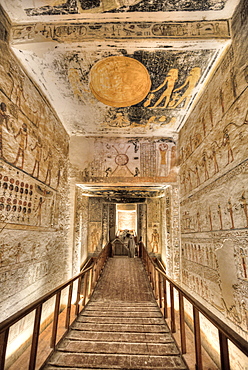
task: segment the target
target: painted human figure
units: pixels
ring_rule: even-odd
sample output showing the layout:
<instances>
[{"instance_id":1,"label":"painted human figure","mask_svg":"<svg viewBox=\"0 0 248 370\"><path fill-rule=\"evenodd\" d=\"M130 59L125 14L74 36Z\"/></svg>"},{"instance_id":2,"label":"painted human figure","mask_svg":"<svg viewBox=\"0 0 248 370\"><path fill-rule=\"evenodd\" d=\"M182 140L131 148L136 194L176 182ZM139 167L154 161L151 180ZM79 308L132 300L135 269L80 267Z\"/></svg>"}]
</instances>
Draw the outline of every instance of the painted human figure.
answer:
<instances>
[{"instance_id":1,"label":"painted human figure","mask_svg":"<svg viewBox=\"0 0 248 370\"><path fill-rule=\"evenodd\" d=\"M219 216L220 226L220 230L223 230L222 213L222 212L220 204L218 204L218 211L217 212Z\"/></svg>"},{"instance_id":2,"label":"painted human figure","mask_svg":"<svg viewBox=\"0 0 248 370\"><path fill-rule=\"evenodd\" d=\"M152 252L156 254L157 252L158 254L159 240L159 234L156 228L154 228L152 235L152 241L151 239L152 248Z\"/></svg>"},{"instance_id":3,"label":"painted human figure","mask_svg":"<svg viewBox=\"0 0 248 370\"><path fill-rule=\"evenodd\" d=\"M134 177L135 177L139 176L140 172L139 168L137 167L135 167L135 172Z\"/></svg>"},{"instance_id":4,"label":"painted human figure","mask_svg":"<svg viewBox=\"0 0 248 370\"><path fill-rule=\"evenodd\" d=\"M0 248L1 246L0 251L0 267L2 265L4 258L3 259L4 253L4 245L2 246L1 244Z\"/></svg>"},{"instance_id":5,"label":"painted human figure","mask_svg":"<svg viewBox=\"0 0 248 370\"><path fill-rule=\"evenodd\" d=\"M37 245L33 244L31 250L31 260L34 260L35 258L36 246Z\"/></svg>"},{"instance_id":6,"label":"painted human figure","mask_svg":"<svg viewBox=\"0 0 248 370\"><path fill-rule=\"evenodd\" d=\"M42 197L40 197L39 200L38 205L35 211L36 211L37 219L37 223L36 221L37 226L41 226L42 218L42 205L44 204L45 200L44 198L44 201Z\"/></svg>"},{"instance_id":7,"label":"painted human figure","mask_svg":"<svg viewBox=\"0 0 248 370\"><path fill-rule=\"evenodd\" d=\"M156 88L156 89L151 91L151 93L148 97L148 98L144 104L145 107L149 106L152 100L155 96L154 93L160 90L165 86L166 86L166 88L162 93L159 98L156 102L151 108L155 108L165 99L164 105L160 108L165 108L168 106L174 87L176 82L178 78L178 69L170 69L163 83Z\"/></svg>"},{"instance_id":8,"label":"painted human figure","mask_svg":"<svg viewBox=\"0 0 248 370\"><path fill-rule=\"evenodd\" d=\"M10 70L9 72L11 77L13 81L13 87L10 96L10 98L12 101L13 102L15 96L15 103L19 108L21 105L21 99L26 100L24 97L24 76L21 74L20 73L19 69L14 65L10 65Z\"/></svg>"},{"instance_id":9,"label":"painted human figure","mask_svg":"<svg viewBox=\"0 0 248 370\"><path fill-rule=\"evenodd\" d=\"M193 187L192 186L191 173L191 169L188 169L188 174L187 179L189 183L189 191L191 191Z\"/></svg>"},{"instance_id":10,"label":"painted human figure","mask_svg":"<svg viewBox=\"0 0 248 370\"><path fill-rule=\"evenodd\" d=\"M233 161L234 159L233 153L230 142L230 137L228 133L227 129L224 129L223 133L223 137L222 146L227 147L228 160L227 165Z\"/></svg>"},{"instance_id":11,"label":"painted human figure","mask_svg":"<svg viewBox=\"0 0 248 370\"><path fill-rule=\"evenodd\" d=\"M47 170L45 180L45 184L46 182L49 186L51 182L52 169L53 167L53 162L51 149L49 148L47 156L44 160L45 162L48 161L47 164Z\"/></svg>"},{"instance_id":12,"label":"painted human figure","mask_svg":"<svg viewBox=\"0 0 248 370\"><path fill-rule=\"evenodd\" d=\"M200 185L200 181L199 170L197 163L195 166L195 170L192 170L192 171L196 176L196 186L199 186Z\"/></svg>"},{"instance_id":13,"label":"painted human figure","mask_svg":"<svg viewBox=\"0 0 248 370\"><path fill-rule=\"evenodd\" d=\"M91 250L94 251L98 248L98 246L100 238L99 232L96 227L92 230L91 234L91 238L92 248Z\"/></svg>"},{"instance_id":14,"label":"painted human figure","mask_svg":"<svg viewBox=\"0 0 248 370\"><path fill-rule=\"evenodd\" d=\"M21 243L19 242L14 253L14 254L16 258L16 263L19 263L20 261L20 256L22 252L22 250Z\"/></svg>"},{"instance_id":15,"label":"painted human figure","mask_svg":"<svg viewBox=\"0 0 248 370\"><path fill-rule=\"evenodd\" d=\"M27 147L27 143L28 135L27 126L24 122L21 127L18 132L15 136L14 136L16 140L18 136L19 137L20 137L18 152L15 160L12 165L16 165L17 164L20 157L21 157L21 164L20 168L23 169L24 163L25 151Z\"/></svg>"},{"instance_id":16,"label":"painted human figure","mask_svg":"<svg viewBox=\"0 0 248 370\"><path fill-rule=\"evenodd\" d=\"M166 176L167 174L167 168L168 168L167 164L167 160L168 144L164 143L162 143L159 145L160 161L160 168L159 175L162 176Z\"/></svg>"},{"instance_id":17,"label":"painted human figure","mask_svg":"<svg viewBox=\"0 0 248 370\"><path fill-rule=\"evenodd\" d=\"M205 181L209 179L209 175L207 165L207 154L205 150L204 150L202 154L202 166L204 167Z\"/></svg>"},{"instance_id":18,"label":"painted human figure","mask_svg":"<svg viewBox=\"0 0 248 370\"><path fill-rule=\"evenodd\" d=\"M231 229L232 229L236 228L234 226L233 209L232 204L230 199L229 198L227 210L230 214L231 225Z\"/></svg>"},{"instance_id":19,"label":"painted human figure","mask_svg":"<svg viewBox=\"0 0 248 370\"><path fill-rule=\"evenodd\" d=\"M173 91L173 94L178 91L182 90L183 88L187 86L186 90L180 98L174 103L174 101L168 106L174 109L179 105L185 100L184 105L182 108L186 108L190 100L193 93L193 91L200 77L201 73L201 68L199 67L196 67L192 68L184 83Z\"/></svg>"},{"instance_id":20,"label":"painted human figure","mask_svg":"<svg viewBox=\"0 0 248 370\"><path fill-rule=\"evenodd\" d=\"M240 248L240 254L242 266L243 274L242 274L245 279L247 279L247 271L246 258L246 254L244 249L242 248Z\"/></svg>"},{"instance_id":21,"label":"painted human figure","mask_svg":"<svg viewBox=\"0 0 248 370\"><path fill-rule=\"evenodd\" d=\"M177 163L176 164L177 160L177 149L175 145L174 146L173 145L171 149L170 164L170 168L171 170L175 167Z\"/></svg>"},{"instance_id":22,"label":"painted human figure","mask_svg":"<svg viewBox=\"0 0 248 370\"><path fill-rule=\"evenodd\" d=\"M9 132L8 120L9 122L9 115L6 114L7 108L5 103L1 102L0 105L0 158L3 158L3 129L4 123L6 127Z\"/></svg>"},{"instance_id":23,"label":"painted human figure","mask_svg":"<svg viewBox=\"0 0 248 370\"><path fill-rule=\"evenodd\" d=\"M246 220L246 226L248 229L248 207L247 202L245 196L245 192L243 192L241 197L240 199L240 203L241 201L240 205L244 212Z\"/></svg>"},{"instance_id":24,"label":"painted human figure","mask_svg":"<svg viewBox=\"0 0 248 370\"><path fill-rule=\"evenodd\" d=\"M208 214L210 226L210 231L214 230L213 229L212 218L212 214L211 209L209 206L209 210Z\"/></svg>"},{"instance_id":25,"label":"painted human figure","mask_svg":"<svg viewBox=\"0 0 248 370\"><path fill-rule=\"evenodd\" d=\"M197 219L197 226L198 230L196 231L201 232L201 223L199 210L196 215Z\"/></svg>"},{"instance_id":26,"label":"painted human figure","mask_svg":"<svg viewBox=\"0 0 248 370\"><path fill-rule=\"evenodd\" d=\"M129 120L121 113L119 112L120 113L116 113L116 115L115 119L112 120L110 124L111 127L122 127L129 126L130 124Z\"/></svg>"},{"instance_id":27,"label":"painted human figure","mask_svg":"<svg viewBox=\"0 0 248 370\"><path fill-rule=\"evenodd\" d=\"M84 99L81 88L82 88L81 78L79 70L75 68L69 68L68 73L68 78L71 85L72 91L73 89L74 96L81 100L83 100Z\"/></svg>"},{"instance_id":28,"label":"painted human figure","mask_svg":"<svg viewBox=\"0 0 248 370\"><path fill-rule=\"evenodd\" d=\"M42 156L42 146L40 137L39 136L36 142L34 147L30 149L32 150L32 151L36 149L35 161L32 173L32 176L34 176L34 174L37 167L37 176L35 177L39 178L40 160L41 162Z\"/></svg>"},{"instance_id":29,"label":"painted human figure","mask_svg":"<svg viewBox=\"0 0 248 370\"><path fill-rule=\"evenodd\" d=\"M186 173L187 172L183 171L181 177L181 183L184 187L184 193L186 193Z\"/></svg>"},{"instance_id":30,"label":"painted human figure","mask_svg":"<svg viewBox=\"0 0 248 370\"><path fill-rule=\"evenodd\" d=\"M219 173L219 168L217 160L216 145L215 147L216 143L213 143L212 146L212 151L211 158L213 159L214 165L214 173L215 175L218 171Z\"/></svg>"},{"instance_id":31,"label":"painted human figure","mask_svg":"<svg viewBox=\"0 0 248 370\"><path fill-rule=\"evenodd\" d=\"M97 6L93 3L92 5L88 5L88 3L83 0L78 1L72 0L58 0L54 2L56 6L51 6L49 5L38 8L31 8L26 10L28 15L41 15L47 12L47 8L55 14L60 14L61 12L70 14L71 12L76 13L74 12L85 13L100 13L114 10L118 9L122 7L136 5L143 0L101 0ZM83 7L84 3L86 3L86 7ZM47 0L47 4L49 1Z\"/></svg>"},{"instance_id":32,"label":"painted human figure","mask_svg":"<svg viewBox=\"0 0 248 370\"><path fill-rule=\"evenodd\" d=\"M219 92L219 98L222 111L222 113L223 115L225 111L224 100L224 96L222 88L221 88Z\"/></svg>"},{"instance_id":33,"label":"painted human figure","mask_svg":"<svg viewBox=\"0 0 248 370\"><path fill-rule=\"evenodd\" d=\"M58 165L57 181L56 189L58 189L58 188L60 184L62 174L63 170L63 163L60 159Z\"/></svg>"}]
</instances>

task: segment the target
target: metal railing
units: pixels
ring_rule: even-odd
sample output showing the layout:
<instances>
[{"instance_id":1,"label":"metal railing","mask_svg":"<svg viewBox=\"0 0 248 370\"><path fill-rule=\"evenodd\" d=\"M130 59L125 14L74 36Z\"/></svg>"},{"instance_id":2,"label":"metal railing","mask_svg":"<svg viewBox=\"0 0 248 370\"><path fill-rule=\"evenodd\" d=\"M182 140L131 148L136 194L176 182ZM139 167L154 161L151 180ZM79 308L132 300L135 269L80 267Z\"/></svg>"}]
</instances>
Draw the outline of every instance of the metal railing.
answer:
<instances>
[{"instance_id":1,"label":"metal railing","mask_svg":"<svg viewBox=\"0 0 248 370\"><path fill-rule=\"evenodd\" d=\"M110 254L111 246L109 242L101 252L98 257L92 260L92 264L88 267L87 267L77 275L68 281L43 296L7 319L0 324L0 370L4 370L7 346L10 328L16 323L34 311L35 315L33 327L33 332L31 340L31 348L29 362L29 370L34 370L36 365L37 354L39 342L42 308L43 304L53 297L55 297L55 304L52 325L52 329L50 346L54 350L57 343L57 338L58 322L60 311L61 293L65 288L69 287L67 301L65 323L65 328L67 332L70 327L72 306L73 286L74 282L77 282L77 288L75 306L75 316L76 318L87 303L100 276L102 270Z\"/></svg>"},{"instance_id":2,"label":"metal railing","mask_svg":"<svg viewBox=\"0 0 248 370\"><path fill-rule=\"evenodd\" d=\"M169 278L162 269L162 266L158 267L151 258L143 244L139 246L140 249L139 253L147 272L150 283L159 306L161 308L164 318L168 318L167 286L169 286L170 298L170 326L172 333L176 333L175 299L175 294L173 293L177 290L179 303L179 318L181 350L182 354L187 354L186 341L184 298L193 306L193 317L194 337L196 370L203 370L201 339L200 317L200 313L207 319L217 328L219 337L220 364L222 370L230 370L230 358L228 344L229 339L244 355L248 356L248 342L222 321L187 292L176 283Z\"/></svg>"}]
</instances>

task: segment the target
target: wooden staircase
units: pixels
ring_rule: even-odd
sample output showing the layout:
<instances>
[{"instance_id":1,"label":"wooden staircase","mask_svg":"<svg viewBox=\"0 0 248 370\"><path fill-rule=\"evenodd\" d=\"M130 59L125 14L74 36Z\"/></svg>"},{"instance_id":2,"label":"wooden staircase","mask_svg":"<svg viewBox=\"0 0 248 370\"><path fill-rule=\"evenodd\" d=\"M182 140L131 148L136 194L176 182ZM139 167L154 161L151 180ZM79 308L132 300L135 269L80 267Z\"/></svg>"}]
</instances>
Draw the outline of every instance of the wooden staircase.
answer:
<instances>
[{"instance_id":1,"label":"wooden staircase","mask_svg":"<svg viewBox=\"0 0 248 370\"><path fill-rule=\"evenodd\" d=\"M115 257L108 261L91 299L62 341L58 345L56 350L42 369L46 370L97 369L188 369L184 361L155 300L142 264L139 258Z\"/></svg>"}]
</instances>

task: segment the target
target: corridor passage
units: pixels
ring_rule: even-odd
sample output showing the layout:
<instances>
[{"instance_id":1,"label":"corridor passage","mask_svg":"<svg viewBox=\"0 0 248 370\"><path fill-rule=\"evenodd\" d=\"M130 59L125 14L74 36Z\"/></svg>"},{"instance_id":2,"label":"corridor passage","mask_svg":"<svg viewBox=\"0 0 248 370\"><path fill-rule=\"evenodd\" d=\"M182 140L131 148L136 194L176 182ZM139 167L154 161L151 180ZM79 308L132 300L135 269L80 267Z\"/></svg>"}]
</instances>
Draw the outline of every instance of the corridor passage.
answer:
<instances>
[{"instance_id":1,"label":"corridor passage","mask_svg":"<svg viewBox=\"0 0 248 370\"><path fill-rule=\"evenodd\" d=\"M61 343L44 368L45 370L74 369L163 369L187 369L167 325L155 300L140 258L115 257L109 259L90 301Z\"/></svg>"}]
</instances>

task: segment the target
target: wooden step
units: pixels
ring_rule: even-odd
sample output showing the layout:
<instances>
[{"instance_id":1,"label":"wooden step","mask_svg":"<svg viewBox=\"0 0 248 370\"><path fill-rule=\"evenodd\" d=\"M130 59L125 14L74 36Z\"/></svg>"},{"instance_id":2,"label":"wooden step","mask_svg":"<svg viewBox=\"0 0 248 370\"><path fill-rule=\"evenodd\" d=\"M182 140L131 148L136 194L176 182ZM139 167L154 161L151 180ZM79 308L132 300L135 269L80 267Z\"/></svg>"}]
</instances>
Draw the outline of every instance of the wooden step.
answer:
<instances>
[{"instance_id":1,"label":"wooden step","mask_svg":"<svg viewBox=\"0 0 248 370\"><path fill-rule=\"evenodd\" d=\"M164 333L169 331L169 329L164 325L141 325L131 324L133 325L125 324L109 324L87 323L83 323L77 322L73 325L73 329L87 331L96 332L94 331L115 332L123 332L144 333Z\"/></svg>"},{"instance_id":2,"label":"wooden step","mask_svg":"<svg viewBox=\"0 0 248 370\"><path fill-rule=\"evenodd\" d=\"M142 264L139 259L121 258L118 265L118 258L113 258L108 262L100 280L91 299L62 341L58 345L56 351L50 358L43 370L67 370L86 369L104 370L108 369L145 370L184 370L188 369L169 329L156 302ZM131 295L126 294L131 290ZM114 289L111 288L114 282ZM121 291L123 285L123 295Z\"/></svg>"},{"instance_id":3,"label":"wooden step","mask_svg":"<svg viewBox=\"0 0 248 370\"><path fill-rule=\"evenodd\" d=\"M58 347L59 351L67 352L86 353L112 354L114 349L115 354L135 354L144 355L153 354L160 355L172 355L179 354L179 351L172 338L171 337L171 342L165 343L155 343L125 342L117 341L119 342L109 341L97 341L99 342L91 341L85 341L73 340L67 339L61 343Z\"/></svg>"},{"instance_id":4,"label":"wooden step","mask_svg":"<svg viewBox=\"0 0 248 370\"><path fill-rule=\"evenodd\" d=\"M149 370L158 369L172 369L183 370L187 369L181 357L177 355L171 355L171 354L162 356L156 355L138 355L134 354L130 355L110 354L99 354L97 353L93 354L69 353L61 352L57 351L49 363L49 364L57 367L60 366L61 368L68 367L79 368L83 368L87 367L93 369L99 368L99 367L103 369L107 368L116 369L151 369Z\"/></svg>"},{"instance_id":5,"label":"wooden step","mask_svg":"<svg viewBox=\"0 0 248 370\"><path fill-rule=\"evenodd\" d=\"M85 341L85 340L94 341L110 341L117 342L115 341L128 342L134 342L155 343L164 343L171 342L171 338L172 338L170 333L138 333L104 332L88 332L75 330L72 330L67 334L66 338Z\"/></svg>"}]
</instances>

